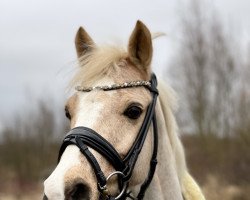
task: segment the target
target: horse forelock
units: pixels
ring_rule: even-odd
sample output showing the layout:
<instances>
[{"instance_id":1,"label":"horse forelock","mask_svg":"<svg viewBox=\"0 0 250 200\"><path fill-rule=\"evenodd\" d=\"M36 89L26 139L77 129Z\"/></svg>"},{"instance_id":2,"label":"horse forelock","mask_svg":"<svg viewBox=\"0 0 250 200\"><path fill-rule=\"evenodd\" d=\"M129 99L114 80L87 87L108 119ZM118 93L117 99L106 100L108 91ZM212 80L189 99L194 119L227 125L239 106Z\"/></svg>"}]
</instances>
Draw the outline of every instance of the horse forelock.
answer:
<instances>
[{"instance_id":1,"label":"horse forelock","mask_svg":"<svg viewBox=\"0 0 250 200\"><path fill-rule=\"evenodd\" d=\"M77 85L91 86L96 82L101 79L110 74L111 72L116 70L119 66L121 67L125 65L126 65L126 60L127 54L126 50L121 47L113 46L106 46L100 47L94 46L96 47L91 48L91 50L82 56L78 58L78 65L77 70L75 75L72 79L70 83L70 87Z\"/></svg>"}]
</instances>

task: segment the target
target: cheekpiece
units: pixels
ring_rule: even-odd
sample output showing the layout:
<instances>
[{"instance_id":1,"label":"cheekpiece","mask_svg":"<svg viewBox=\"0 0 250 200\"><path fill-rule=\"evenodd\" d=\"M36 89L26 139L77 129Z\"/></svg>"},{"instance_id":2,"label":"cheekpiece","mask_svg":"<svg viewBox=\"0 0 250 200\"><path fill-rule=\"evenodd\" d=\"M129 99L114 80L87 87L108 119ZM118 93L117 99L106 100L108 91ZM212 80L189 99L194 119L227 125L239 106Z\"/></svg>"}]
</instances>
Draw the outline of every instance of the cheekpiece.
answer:
<instances>
[{"instance_id":1,"label":"cheekpiece","mask_svg":"<svg viewBox=\"0 0 250 200\"><path fill-rule=\"evenodd\" d=\"M87 87L81 86L77 86L76 85L75 90L83 92L89 92L95 90L101 90L106 91L119 89L135 87L145 86L146 87L151 87L151 82L149 81L145 81L139 80L141 81L135 81L127 82L119 84L115 84L103 86Z\"/></svg>"}]
</instances>

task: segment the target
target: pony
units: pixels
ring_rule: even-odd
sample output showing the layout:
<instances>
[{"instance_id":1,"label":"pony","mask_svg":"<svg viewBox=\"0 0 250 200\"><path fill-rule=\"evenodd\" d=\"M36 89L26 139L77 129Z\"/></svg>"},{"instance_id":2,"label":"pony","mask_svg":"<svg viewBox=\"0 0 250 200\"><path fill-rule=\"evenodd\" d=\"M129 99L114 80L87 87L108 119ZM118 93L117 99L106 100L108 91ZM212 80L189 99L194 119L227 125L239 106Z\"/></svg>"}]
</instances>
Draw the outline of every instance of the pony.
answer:
<instances>
[{"instance_id":1,"label":"pony","mask_svg":"<svg viewBox=\"0 0 250 200\"><path fill-rule=\"evenodd\" d=\"M154 91L148 89L151 83L151 62L153 54L152 37L150 31L141 21L137 21L136 25L129 39L128 48L113 46L98 46L81 26L76 34L75 43L79 67L70 84L72 87L77 86L76 91L68 100L65 107L65 114L70 121L71 131L81 131L90 140L96 137L95 141L103 151L109 149L104 155L111 153L120 159L124 159L135 142L141 127L147 115L153 97L151 93L157 93L158 98L155 102L154 115L156 126L150 121L141 150L137 155L131 174L126 184L119 180L125 176L123 172L116 171L116 161L112 162L112 156L108 159L94 147L86 144L77 136L72 140L73 133L69 132L64 141L69 142L60 153L58 164L52 173L44 182L44 199L55 200L88 199L92 200L105 199L185 200L201 200L205 199L199 187L187 170L184 152L178 133L178 127L174 115L176 107L176 100L174 91L160 81ZM158 149L157 159L159 164L151 169L152 154ZM105 179L105 188L97 184L97 178ZM154 144L154 131L158 131L158 145ZM143 184L147 185L141 197L137 196Z\"/></svg>"}]
</instances>

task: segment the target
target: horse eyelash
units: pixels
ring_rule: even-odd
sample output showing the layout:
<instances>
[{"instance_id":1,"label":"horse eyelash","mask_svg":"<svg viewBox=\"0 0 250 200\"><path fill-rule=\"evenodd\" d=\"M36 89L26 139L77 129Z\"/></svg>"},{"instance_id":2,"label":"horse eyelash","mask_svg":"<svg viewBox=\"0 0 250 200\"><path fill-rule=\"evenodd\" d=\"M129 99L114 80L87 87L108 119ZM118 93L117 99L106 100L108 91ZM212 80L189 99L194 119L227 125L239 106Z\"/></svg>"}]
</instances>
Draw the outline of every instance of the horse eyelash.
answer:
<instances>
[{"instance_id":1,"label":"horse eyelash","mask_svg":"<svg viewBox=\"0 0 250 200\"><path fill-rule=\"evenodd\" d=\"M66 105L65 110L65 116L70 120L71 120L71 116L68 108Z\"/></svg>"}]
</instances>

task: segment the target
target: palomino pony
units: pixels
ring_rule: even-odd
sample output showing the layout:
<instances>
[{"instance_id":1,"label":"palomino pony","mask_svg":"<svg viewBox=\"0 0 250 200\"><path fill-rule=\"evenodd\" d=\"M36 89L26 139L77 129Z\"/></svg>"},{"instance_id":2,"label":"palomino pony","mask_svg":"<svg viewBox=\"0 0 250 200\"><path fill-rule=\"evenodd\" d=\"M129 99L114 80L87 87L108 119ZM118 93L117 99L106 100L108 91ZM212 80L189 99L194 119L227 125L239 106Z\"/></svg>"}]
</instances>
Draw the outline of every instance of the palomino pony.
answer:
<instances>
[{"instance_id":1,"label":"palomino pony","mask_svg":"<svg viewBox=\"0 0 250 200\"><path fill-rule=\"evenodd\" d=\"M198 186L187 171L183 149L182 145L178 136L178 128L173 113L175 105L175 100L172 90L159 82L158 87L156 77L151 73L152 47L152 40L150 32L142 22L138 21L129 39L128 50L111 46L105 47L98 47L83 28L78 29L75 42L80 67L71 84L76 86L76 92L68 101L65 107L66 115L70 121L72 130L66 135L60 150L58 165L44 183L44 199L55 200L78 200L119 199L174 200L203 200L204 198Z\"/></svg>"}]
</instances>

